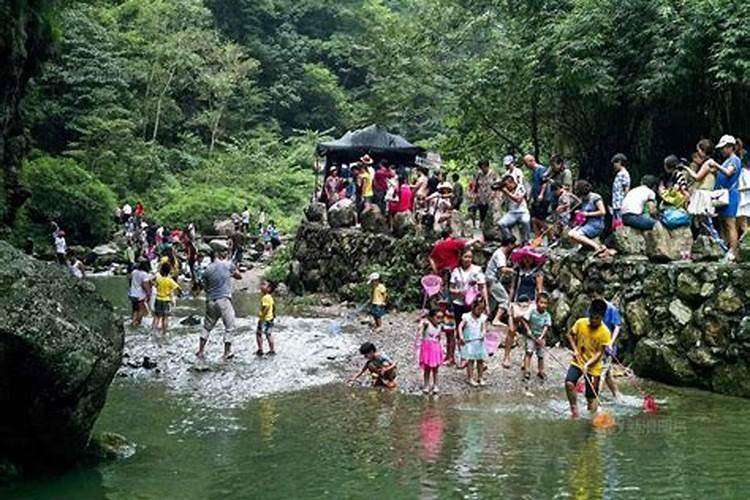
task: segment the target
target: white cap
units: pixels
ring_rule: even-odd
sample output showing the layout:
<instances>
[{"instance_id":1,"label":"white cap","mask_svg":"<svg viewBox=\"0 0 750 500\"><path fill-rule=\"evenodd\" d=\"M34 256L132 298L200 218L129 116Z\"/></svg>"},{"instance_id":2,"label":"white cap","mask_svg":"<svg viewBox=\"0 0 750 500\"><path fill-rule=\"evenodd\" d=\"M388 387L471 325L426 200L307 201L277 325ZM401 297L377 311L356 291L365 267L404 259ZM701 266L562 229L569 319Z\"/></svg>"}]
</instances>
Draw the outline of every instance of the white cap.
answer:
<instances>
[{"instance_id":1,"label":"white cap","mask_svg":"<svg viewBox=\"0 0 750 500\"><path fill-rule=\"evenodd\" d=\"M515 160L513 155L506 155L503 159L503 165L507 167L508 166L514 163L514 159Z\"/></svg>"},{"instance_id":2,"label":"white cap","mask_svg":"<svg viewBox=\"0 0 750 500\"><path fill-rule=\"evenodd\" d=\"M368 283L372 283L373 281L380 280L380 276L379 273L375 272L374 272L370 274L368 279Z\"/></svg>"},{"instance_id":3,"label":"white cap","mask_svg":"<svg viewBox=\"0 0 750 500\"><path fill-rule=\"evenodd\" d=\"M736 145L737 142L734 136L730 135L723 135L719 141L719 142L716 147L720 149L728 145Z\"/></svg>"}]
</instances>

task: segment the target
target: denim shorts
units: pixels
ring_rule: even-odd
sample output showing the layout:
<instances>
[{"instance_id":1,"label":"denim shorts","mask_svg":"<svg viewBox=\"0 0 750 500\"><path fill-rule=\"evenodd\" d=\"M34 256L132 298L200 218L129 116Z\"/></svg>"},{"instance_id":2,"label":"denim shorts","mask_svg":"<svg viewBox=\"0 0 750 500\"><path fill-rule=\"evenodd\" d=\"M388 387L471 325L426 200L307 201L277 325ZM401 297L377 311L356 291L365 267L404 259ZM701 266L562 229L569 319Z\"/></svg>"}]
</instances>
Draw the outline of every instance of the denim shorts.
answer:
<instances>
[{"instance_id":1,"label":"denim shorts","mask_svg":"<svg viewBox=\"0 0 750 500\"><path fill-rule=\"evenodd\" d=\"M256 335L264 335L268 338L271 334L274 324L273 320L268 321L264 320L259 320L257 328Z\"/></svg>"},{"instance_id":2,"label":"denim shorts","mask_svg":"<svg viewBox=\"0 0 750 500\"><path fill-rule=\"evenodd\" d=\"M377 319L379 319L383 317L386 313L385 308L385 306L372 304L370 308L370 315Z\"/></svg>"}]
</instances>

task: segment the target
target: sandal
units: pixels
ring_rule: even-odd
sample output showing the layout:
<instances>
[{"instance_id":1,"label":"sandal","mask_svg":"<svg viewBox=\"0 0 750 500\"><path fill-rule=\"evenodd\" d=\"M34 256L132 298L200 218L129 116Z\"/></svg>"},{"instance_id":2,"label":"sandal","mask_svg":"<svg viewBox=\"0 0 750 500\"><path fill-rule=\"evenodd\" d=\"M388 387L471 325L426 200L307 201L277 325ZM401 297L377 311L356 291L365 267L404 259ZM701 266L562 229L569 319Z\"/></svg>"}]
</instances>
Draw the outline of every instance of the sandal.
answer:
<instances>
[{"instance_id":1,"label":"sandal","mask_svg":"<svg viewBox=\"0 0 750 500\"><path fill-rule=\"evenodd\" d=\"M259 349L255 352L256 356L262 356L264 355L263 351Z\"/></svg>"}]
</instances>

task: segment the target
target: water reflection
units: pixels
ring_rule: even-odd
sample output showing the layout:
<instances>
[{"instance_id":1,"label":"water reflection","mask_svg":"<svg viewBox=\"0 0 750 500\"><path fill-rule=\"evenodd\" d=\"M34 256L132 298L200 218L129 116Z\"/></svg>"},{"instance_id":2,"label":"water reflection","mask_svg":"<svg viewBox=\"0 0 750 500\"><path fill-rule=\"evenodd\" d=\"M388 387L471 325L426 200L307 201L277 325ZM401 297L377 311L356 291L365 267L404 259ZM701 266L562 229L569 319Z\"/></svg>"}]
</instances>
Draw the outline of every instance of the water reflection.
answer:
<instances>
[{"instance_id":1,"label":"water reflection","mask_svg":"<svg viewBox=\"0 0 750 500\"><path fill-rule=\"evenodd\" d=\"M444 422L443 418L434 407L428 406L423 413L419 428L420 442L420 448L419 457L426 462L435 462L440 455L442 448L444 428Z\"/></svg>"}]
</instances>

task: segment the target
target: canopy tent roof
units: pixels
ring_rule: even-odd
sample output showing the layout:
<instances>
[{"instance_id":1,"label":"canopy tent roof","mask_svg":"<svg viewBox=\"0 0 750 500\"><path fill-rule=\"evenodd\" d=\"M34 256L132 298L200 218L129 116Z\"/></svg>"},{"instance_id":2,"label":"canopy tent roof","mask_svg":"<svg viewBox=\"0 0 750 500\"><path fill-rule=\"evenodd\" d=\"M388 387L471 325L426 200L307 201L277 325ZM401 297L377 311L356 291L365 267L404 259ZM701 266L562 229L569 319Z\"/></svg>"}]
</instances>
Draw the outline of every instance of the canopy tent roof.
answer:
<instances>
[{"instance_id":1,"label":"canopy tent roof","mask_svg":"<svg viewBox=\"0 0 750 500\"><path fill-rule=\"evenodd\" d=\"M316 149L317 155L327 157L329 162L343 162L347 163L356 161L365 154L369 154L376 161L384 158L396 162L404 162L413 163L416 157L424 154L424 149L412 144L402 137L391 133L377 125L371 125L362 129L347 132L343 137L333 141L318 144Z\"/></svg>"}]
</instances>

